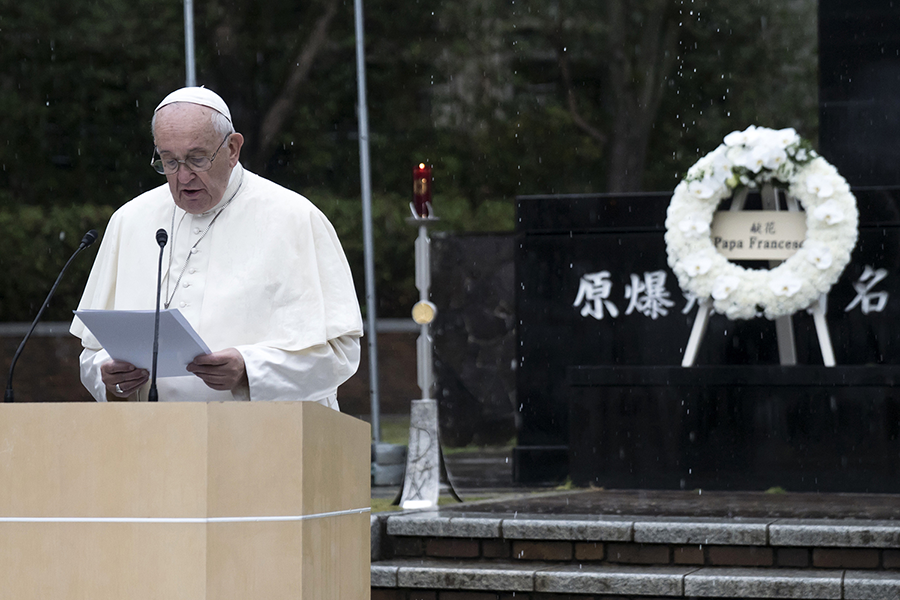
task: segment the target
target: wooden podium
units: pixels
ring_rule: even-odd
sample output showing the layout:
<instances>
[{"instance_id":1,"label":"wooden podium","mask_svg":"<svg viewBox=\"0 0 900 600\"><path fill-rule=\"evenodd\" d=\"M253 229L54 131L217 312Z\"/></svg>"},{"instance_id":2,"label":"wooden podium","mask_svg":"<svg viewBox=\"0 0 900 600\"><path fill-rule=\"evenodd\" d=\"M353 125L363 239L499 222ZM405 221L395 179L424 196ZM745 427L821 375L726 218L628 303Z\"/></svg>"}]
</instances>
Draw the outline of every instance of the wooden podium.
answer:
<instances>
[{"instance_id":1,"label":"wooden podium","mask_svg":"<svg viewBox=\"0 0 900 600\"><path fill-rule=\"evenodd\" d=\"M0 599L195 600L369 599L370 425L314 403L301 402L0 404Z\"/></svg>"}]
</instances>

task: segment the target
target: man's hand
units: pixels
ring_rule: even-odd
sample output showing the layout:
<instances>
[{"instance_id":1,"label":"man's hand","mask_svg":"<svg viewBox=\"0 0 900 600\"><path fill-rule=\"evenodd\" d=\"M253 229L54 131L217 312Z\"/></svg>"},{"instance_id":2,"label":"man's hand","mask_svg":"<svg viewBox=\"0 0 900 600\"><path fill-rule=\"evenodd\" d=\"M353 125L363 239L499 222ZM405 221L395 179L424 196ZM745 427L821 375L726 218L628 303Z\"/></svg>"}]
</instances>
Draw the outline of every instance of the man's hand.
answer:
<instances>
[{"instance_id":1,"label":"man's hand","mask_svg":"<svg viewBox=\"0 0 900 600\"><path fill-rule=\"evenodd\" d=\"M230 391L242 383L246 385L247 379L244 361L240 352L233 347L210 354L198 356L187 366L187 370L202 379L207 386L215 390L224 391Z\"/></svg>"},{"instance_id":2,"label":"man's hand","mask_svg":"<svg viewBox=\"0 0 900 600\"><path fill-rule=\"evenodd\" d=\"M127 398L138 388L149 380L149 372L144 369L139 369L127 362L116 360L111 360L102 364L100 369L101 373L101 379L105 385L109 394L122 398Z\"/></svg>"}]
</instances>

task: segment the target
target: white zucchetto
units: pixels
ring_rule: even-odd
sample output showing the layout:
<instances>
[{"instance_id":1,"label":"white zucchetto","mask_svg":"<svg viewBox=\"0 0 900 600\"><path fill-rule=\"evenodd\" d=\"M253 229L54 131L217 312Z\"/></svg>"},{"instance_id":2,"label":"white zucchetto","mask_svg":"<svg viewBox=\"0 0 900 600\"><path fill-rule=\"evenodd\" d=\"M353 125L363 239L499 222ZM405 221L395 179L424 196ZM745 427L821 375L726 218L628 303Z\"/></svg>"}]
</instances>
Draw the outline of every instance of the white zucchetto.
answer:
<instances>
[{"instance_id":1,"label":"white zucchetto","mask_svg":"<svg viewBox=\"0 0 900 600\"><path fill-rule=\"evenodd\" d=\"M157 106L154 112L158 111L165 106L176 103L191 103L209 107L225 116L229 122L232 122L230 111L227 105L219 95L212 91L204 87L185 87L171 93L163 99L161 103Z\"/></svg>"}]
</instances>

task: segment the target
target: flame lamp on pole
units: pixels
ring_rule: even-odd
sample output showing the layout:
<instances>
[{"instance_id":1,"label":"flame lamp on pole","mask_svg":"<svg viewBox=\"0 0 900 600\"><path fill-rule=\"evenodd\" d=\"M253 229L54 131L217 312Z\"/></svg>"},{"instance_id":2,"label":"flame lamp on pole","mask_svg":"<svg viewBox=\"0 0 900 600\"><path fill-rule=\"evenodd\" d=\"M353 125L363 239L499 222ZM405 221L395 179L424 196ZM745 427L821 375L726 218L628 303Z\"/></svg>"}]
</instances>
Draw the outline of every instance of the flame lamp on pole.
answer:
<instances>
[{"instance_id":1,"label":"flame lamp on pole","mask_svg":"<svg viewBox=\"0 0 900 600\"><path fill-rule=\"evenodd\" d=\"M437 308L429 299L431 278L430 263L430 243L427 228L440 220L434 214L432 204L432 169L423 162L413 168L413 201L409 204L413 216L406 221L419 229L415 244L416 286L420 293L420 298L411 311L414 322L420 326L420 334L417 340L417 364L418 384L422 391L422 399L411 401L409 449L403 487L399 500L402 509L436 508L442 479L445 480L454 498L459 499L448 478L440 447L438 421L438 402L430 396L434 382L433 367L433 344L430 332L430 325L436 316Z\"/></svg>"},{"instance_id":2,"label":"flame lamp on pole","mask_svg":"<svg viewBox=\"0 0 900 600\"><path fill-rule=\"evenodd\" d=\"M419 219L426 219L434 217L432 207L432 168L424 163L419 163L413 170L413 201L410 206L414 218Z\"/></svg>"},{"instance_id":3,"label":"flame lamp on pole","mask_svg":"<svg viewBox=\"0 0 900 600\"><path fill-rule=\"evenodd\" d=\"M412 313L414 321L421 326L421 333L418 343L418 360L419 384L423 392L423 399L429 399L433 381L432 346L429 327L436 313L436 306L429 301L431 280L430 263L430 241L427 228L440 220L434 214L432 203L432 169L426 163L422 162L413 168L413 199L410 205L412 217L407 221L418 228L419 234L415 244L416 286L420 293L420 299L413 308Z\"/></svg>"}]
</instances>

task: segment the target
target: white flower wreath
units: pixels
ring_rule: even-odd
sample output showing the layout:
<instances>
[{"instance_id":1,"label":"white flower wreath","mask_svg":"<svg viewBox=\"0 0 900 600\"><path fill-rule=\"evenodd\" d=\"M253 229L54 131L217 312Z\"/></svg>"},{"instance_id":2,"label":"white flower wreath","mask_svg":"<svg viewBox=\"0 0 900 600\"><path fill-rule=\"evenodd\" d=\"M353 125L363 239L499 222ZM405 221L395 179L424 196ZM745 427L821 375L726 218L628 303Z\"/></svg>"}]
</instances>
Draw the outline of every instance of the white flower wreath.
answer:
<instances>
[{"instance_id":1,"label":"white flower wreath","mask_svg":"<svg viewBox=\"0 0 900 600\"><path fill-rule=\"evenodd\" d=\"M751 126L743 132L733 132L724 138L724 143L695 163L675 189L667 213L665 237L669 264L676 275L681 288L701 300L712 298L713 309L731 319L747 319L759 316L775 319L807 308L836 282L849 260L857 239L858 217L856 202L845 179L792 129L775 130ZM741 187L756 188L768 182L787 187L787 193L799 200L806 213L807 234L800 250L774 269L747 269L731 262L716 250L709 232L713 215L720 203Z\"/></svg>"}]
</instances>

